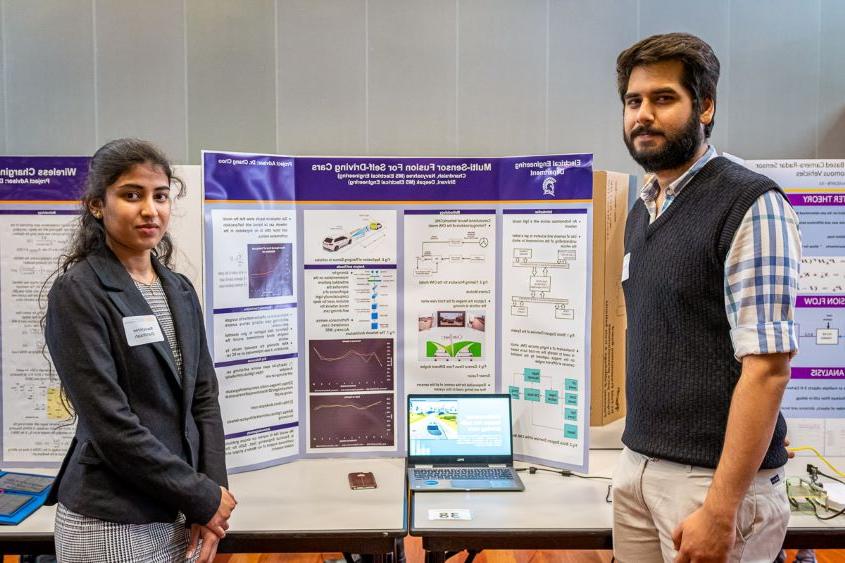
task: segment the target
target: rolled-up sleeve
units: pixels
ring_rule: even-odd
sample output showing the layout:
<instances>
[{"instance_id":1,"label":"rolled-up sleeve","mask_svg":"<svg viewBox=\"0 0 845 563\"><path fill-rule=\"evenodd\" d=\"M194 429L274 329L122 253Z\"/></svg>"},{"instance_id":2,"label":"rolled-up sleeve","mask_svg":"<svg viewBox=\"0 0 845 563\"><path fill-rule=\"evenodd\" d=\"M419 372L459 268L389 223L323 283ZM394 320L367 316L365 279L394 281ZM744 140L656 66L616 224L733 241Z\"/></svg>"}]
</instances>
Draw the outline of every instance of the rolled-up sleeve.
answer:
<instances>
[{"instance_id":1,"label":"rolled-up sleeve","mask_svg":"<svg viewBox=\"0 0 845 563\"><path fill-rule=\"evenodd\" d=\"M798 353L798 341L794 316L795 303L798 290L801 255L801 244L797 214L777 191L771 190L758 198L748 211L736 233L725 261L725 304L735 356L739 360L748 354Z\"/></svg>"}]
</instances>

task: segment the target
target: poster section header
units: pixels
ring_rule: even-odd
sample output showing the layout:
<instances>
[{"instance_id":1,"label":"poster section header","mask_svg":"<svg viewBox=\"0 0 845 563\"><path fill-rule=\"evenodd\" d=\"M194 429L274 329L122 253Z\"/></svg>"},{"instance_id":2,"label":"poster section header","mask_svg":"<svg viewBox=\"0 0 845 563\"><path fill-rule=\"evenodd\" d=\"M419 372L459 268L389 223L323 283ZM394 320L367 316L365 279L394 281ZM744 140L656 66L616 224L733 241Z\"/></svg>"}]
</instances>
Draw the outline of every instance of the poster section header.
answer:
<instances>
[{"instance_id":1,"label":"poster section header","mask_svg":"<svg viewBox=\"0 0 845 563\"><path fill-rule=\"evenodd\" d=\"M293 158L284 156L232 153L203 152L204 181L205 199L209 201L253 201L257 202L290 201L295 200Z\"/></svg>"},{"instance_id":2,"label":"poster section header","mask_svg":"<svg viewBox=\"0 0 845 563\"><path fill-rule=\"evenodd\" d=\"M791 205L796 206L845 206L845 193L789 193L787 197Z\"/></svg>"},{"instance_id":3,"label":"poster section header","mask_svg":"<svg viewBox=\"0 0 845 563\"><path fill-rule=\"evenodd\" d=\"M368 201L391 202L461 201L468 202L531 201L583 201L592 199L592 154L492 158L368 158L294 157L205 152L206 201L280 201L327 202Z\"/></svg>"},{"instance_id":4,"label":"poster section header","mask_svg":"<svg viewBox=\"0 0 845 563\"><path fill-rule=\"evenodd\" d=\"M519 200L523 199L542 200L592 200L592 154L572 154L574 155L509 157L500 159L499 196L501 200Z\"/></svg>"},{"instance_id":5,"label":"poster section header","mask_svg":"<svg viewBox=\"0 0 845 563\"><path fill-rule=\"evenodd\" d=\"M86 157L61 157L34 156L30 157L0 157L0 203L7 202L74 202L80 199L87 174L90 159Z\"/></svg>"}]
</instances>

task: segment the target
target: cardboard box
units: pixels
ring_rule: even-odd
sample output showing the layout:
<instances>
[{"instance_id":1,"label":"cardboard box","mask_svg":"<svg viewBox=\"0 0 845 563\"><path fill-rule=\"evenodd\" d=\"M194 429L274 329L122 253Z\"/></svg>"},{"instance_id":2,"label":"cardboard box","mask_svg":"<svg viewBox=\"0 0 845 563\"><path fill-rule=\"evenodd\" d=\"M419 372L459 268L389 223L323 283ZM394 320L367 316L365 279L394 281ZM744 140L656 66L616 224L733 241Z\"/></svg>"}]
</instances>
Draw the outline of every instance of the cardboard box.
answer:
<instances>
[{"instance_id":1,"label":"cardboard box","mask_svg":"<svg viewBox=\"0 0 845 563\"><path fill-rule=\"evenodd\" d=\"M628 192L636 188L636 177L621 173L598 171L593 173L593 263L591 353L591 391L590 426L601 426L625 416L626 409L625 392L625 354L626 320L624 300L621 283L621 277L624 249L624 230L628 207Z\"/></svg>"}]
</instances>

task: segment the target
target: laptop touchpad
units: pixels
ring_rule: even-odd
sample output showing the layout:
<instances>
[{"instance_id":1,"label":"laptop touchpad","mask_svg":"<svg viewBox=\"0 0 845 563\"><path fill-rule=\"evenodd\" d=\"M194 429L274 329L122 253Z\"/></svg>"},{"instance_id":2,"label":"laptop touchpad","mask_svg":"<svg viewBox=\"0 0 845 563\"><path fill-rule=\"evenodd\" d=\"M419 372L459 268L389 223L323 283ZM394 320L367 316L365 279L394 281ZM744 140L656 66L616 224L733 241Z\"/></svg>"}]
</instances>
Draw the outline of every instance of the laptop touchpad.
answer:
<instances>
[{"instance_id":1,"label":"laptop touchpad","mask_svg":"<svg viewBox=\"0 0 845 563\"><path fill-rule=\"evenodd\" d=\"M483 480L470 480L456 479L451 481L452 487L460 489L475 489L480 486L485 486L491 481Z\"/></svg>"}]
</instances>

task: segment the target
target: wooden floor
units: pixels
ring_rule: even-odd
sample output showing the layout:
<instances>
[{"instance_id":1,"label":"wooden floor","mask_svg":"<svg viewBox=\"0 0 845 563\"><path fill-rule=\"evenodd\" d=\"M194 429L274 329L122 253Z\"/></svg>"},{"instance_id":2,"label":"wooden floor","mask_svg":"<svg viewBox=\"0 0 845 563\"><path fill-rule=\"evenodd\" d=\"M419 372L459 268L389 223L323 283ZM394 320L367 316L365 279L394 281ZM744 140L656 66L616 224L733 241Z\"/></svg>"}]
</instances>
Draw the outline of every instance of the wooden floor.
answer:
<instances>
[{"instance_id":1,"label":"wooden floor","mask_svg":"<svg viewBox=\"0 0 845 563\"><path fill-rule=\"evenodd\" d=\"M476 557L475 563L609 563L611 559L611 551L534 551L520 550L516 551L496 550L486 550ZM327 560L343 559L341 553L314 553L310 554L229 554L216 556L215 563L322 563ZM407 537L405 541L407 563L422 563L424 559L420 538ZM845 563L845 550L820 550L816 552L818 563ZM450 559L448 563L463 563L467 555L461 554ZM16 556L5 556L2 563L18 563L20 559ZM791 563L794 559L795 551L789 549L787 561Z\"/></svg>"},{"instance_id":2,"label":"wooden floor","mask_svg":"<svg viewBox=\"0 0 845 563\"><path fill-rule=\"evenodd\" d=\"M520 550L516 551L494 550L487 550L478 555L475 560L476 563L609 563L611 559L611 551L534 551ZM339 559L343 556L338 553L325 553L321 554L247 554L221 555L216 558L215 563L322 563L326 560ZM405 540L407 563L422 563L424 559L420 538L409 537ZM845 550L820 550L816 552L818 563L845 563ZM451 563L463 563L467 555L461 554L448 560ZM787 561L791 563L794 559L795 550L787 550Z\"/></svg>"},{"instance_id":3,"label":"wooden floor","mask_svg":"<svg viewBox=\"0 0 845 563\"><path fill-rule=\"evenodd\" d=\"M611 551L534 551L520 550L516 551L496 550L487 550L478 555L474 561L478 563L609 563L611 559ZM326 560L342 558L340 553L325 553L323 554L247 554L221 555L216 558L215 563L322 563ZM407 537L405 541L407 563L422 563L424 559L420 538ZM817 563L845 563L845 550L818 550L817 555ZM451 563L463 563L467 555L461 554L448 560ZM788 562L793 562L795 550L787 550Z\"/></svg>"}]
</instances>

